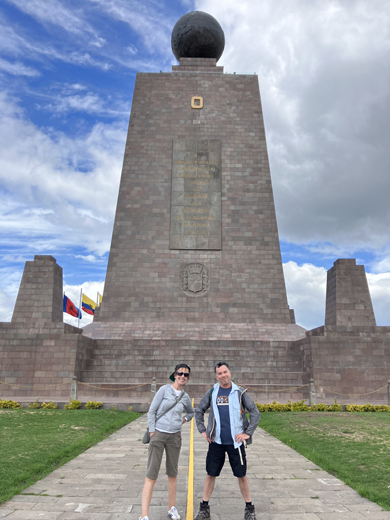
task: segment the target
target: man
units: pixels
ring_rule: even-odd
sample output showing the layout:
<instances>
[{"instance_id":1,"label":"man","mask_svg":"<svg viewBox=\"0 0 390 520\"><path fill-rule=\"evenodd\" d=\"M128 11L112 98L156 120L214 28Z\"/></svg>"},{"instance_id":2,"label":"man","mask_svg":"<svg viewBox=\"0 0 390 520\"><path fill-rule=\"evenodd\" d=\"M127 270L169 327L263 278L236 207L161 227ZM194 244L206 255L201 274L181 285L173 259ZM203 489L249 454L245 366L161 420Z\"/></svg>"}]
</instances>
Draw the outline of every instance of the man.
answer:
<instances>
[{"instance_id":1,"label":"man","mask_svg":"<svg viewBox=\"0 0 390 520\"><path fill-rule=\"evenodd\" d=\"M238 479L239 486L245 502L244 520L256 520L255 509L251 501L249 481L246 475L246 459L244 443L251 443L253 434L260 420L260 414L253 400L248 394L244 388L238 386L231 381L231 373L227 362L219 362L214 366L217 382L212 389L207 391L200 402L195 413L196 423L199 431L209 444L206 462L206 470L207 474L204 485L203 500L200 504L200 508L195 520L210 520L210 510L209 501L214 488L216 477L220 475L225 459L225 453L227 452L233 473ZM204 423L204 414L209 407L210 411L207 430ZM250 422L248 422L245 412L246 409L250 415Z\"/></svg>"}]
</instances>

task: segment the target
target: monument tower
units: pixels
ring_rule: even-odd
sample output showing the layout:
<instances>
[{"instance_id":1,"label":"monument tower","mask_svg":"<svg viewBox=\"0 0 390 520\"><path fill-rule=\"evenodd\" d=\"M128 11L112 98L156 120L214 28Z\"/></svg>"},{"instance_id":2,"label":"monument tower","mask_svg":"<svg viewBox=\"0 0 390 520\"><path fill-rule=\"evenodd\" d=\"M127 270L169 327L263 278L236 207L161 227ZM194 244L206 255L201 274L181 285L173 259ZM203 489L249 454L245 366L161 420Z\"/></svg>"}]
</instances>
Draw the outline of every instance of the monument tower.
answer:
<instances>
[{"instance_id":1,"label":"monument tower","mask_svg":"<svg viewBox=\"0 0 390 520\"><path fill-rule=\"evenodd\" d=\"M257 75L239 74L226 74L217 63L224 49L224 33L218 22L206 13L196 11L183 16L175 25L172 35L172 49L179 63L169 73L137 73L102 306L94 321L108 322L163 321L187 322L292 324L286 295L271 182L258 80Z\"/></svg>"}]
</instances>

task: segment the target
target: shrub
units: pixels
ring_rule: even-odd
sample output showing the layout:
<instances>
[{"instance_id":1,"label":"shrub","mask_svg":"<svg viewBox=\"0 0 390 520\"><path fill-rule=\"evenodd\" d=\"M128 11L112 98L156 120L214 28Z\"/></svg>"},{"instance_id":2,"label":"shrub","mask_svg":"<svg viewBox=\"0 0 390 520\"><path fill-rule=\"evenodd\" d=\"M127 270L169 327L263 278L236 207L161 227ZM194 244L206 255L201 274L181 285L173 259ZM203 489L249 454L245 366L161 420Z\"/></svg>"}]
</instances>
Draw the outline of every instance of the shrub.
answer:
<instances>
[{"instance_id":1,"label":"shrub","mask_svg":"<svg viewBox=\"0 0 390 520\"><path fill-rule=\"evenodd\" d=\"M74 400L70 399L70 404L66 404L64 407L64 409L72 410L79 409L81 406L81 401L77 400Z\"/></svg>"},{"instance_id":2,"label":"shrub","mask_svg":"<svg viewBox=\"0 0 390 520\"><path fill-rule=\"evenodd\" d=\"M15 401L11 400L1 400L0 398L0 409L19 409L23 407L22 405Z\"/></svg>"},{"instance_id":3,"label":"shrub","mask_svg":"<svg viewBox=\"0 0 390 520\"><path fill-rule=\"evenodd\" d=\"M299 401L292 403L289 401L291 411L311 411L311 407L305 404L306 399L301 401Z\"/></svg>"},{"instance_id":4,"label":"shrub","mask_svg":"<svg viewBox=\"0 0 390 520\"><path fill-rule=\"evenodd\" d=\"M101 407L103 403L102 402L92 401L88 401L85 406L86 409L97 409Z\"/></svg>"},{"instance_id":5,"label":"shrub","mask_svg":"<svg viewBox=\"0 0 390 520\"><path fill-rule=\"evenodd\" d=\"M319 403L315 405L312 405L312 411L324 412L328 411L328 405L327 405L324 403Z\"/></svg>"},{"instance_id":6,"label":"shrub","mask_svg":"<svg viewBox=\"0 0 390 520\"><path fill-rule=\"evenodd\" d=\"M39 401L39 397L36 401L32 402L29 403L28 407L31 409L37 409L41 408L41 403Z\"/></svg>"},{"instance_id":7,"label":"shrub","mask_svg":"<svg viewBox=\"0 0 390 520\"><path fill-rule=\"evenodd\" d=\"M373 411L378 412L390 412L390 406L386 405L374 405L373 407Z\"/></svg>"},{"instance_id":8,"label":"shrub","mask_svg":"<svg viewBox=\"0 0 390 520\"><path fill-rule=\"evenodd\" d=\"M330 405L328 409L328 411L337 412L342 412L343 410L342 404L338 404L336 398L334 404Z\"/></svg>"},{"instance_id":9,"label":"shrub","mask_svg":"<svg viewBox=\"0 0 390 520\"><path fill-rule=\"evenodd\" d=\"M51 401L48 403L43 402L42 404L42 408L45 409L57 409L58 405L56 404L52 401Z\"/></svg>"},{"instance_id":10,"label":"shrub","mask_svg":"<svg viewBox=\"0 0 390 520\"><path fill-rule=\"evenodd\" d=\"M343 405L338 403L336 399L332 405L328 405L324 403L320 403L310 406L304 403L307 400L298 401L294 402L288 401L288 404L282 404L275 401L271 404L270 403L262 404L256 402L256 406L260 412L283 412L292 411L296 412L303 411L332 412L343 412ZM350 404L346 404L346 412L390 412L390 406L386 405L376 405L366 404L362 405Z\"/></svg>"}]
</instances>

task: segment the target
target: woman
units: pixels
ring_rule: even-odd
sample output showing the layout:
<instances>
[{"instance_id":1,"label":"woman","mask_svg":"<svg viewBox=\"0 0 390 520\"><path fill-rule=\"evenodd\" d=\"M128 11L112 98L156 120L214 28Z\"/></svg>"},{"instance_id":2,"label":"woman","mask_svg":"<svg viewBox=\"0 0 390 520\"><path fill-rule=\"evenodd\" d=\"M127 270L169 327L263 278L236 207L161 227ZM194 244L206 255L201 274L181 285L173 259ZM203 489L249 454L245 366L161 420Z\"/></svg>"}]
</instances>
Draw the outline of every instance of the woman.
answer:
<instances>
[{"instance_id":1,"label":"woman","mask_svg":"<svg viewBox=\"0 0 390 520\"><path fill-rule=\"evenodd\" d=\"M181 520L175 505L176 498L178 463L181 446L181 427L183 423L191 421L194 415L194 411L188 394L183 390L190 376L190 367L185 364L178 364L170 378L174 383L165 385L159 389L153 400L148 413L148 420L150 439L147 470L142 496L142 515L139 520L149 520L148 513L154 486L157 479L164 449L166 453L166 472L168 476L168 495L169 507L168 516L173 520Z\"/></svg>"}]
</instances>

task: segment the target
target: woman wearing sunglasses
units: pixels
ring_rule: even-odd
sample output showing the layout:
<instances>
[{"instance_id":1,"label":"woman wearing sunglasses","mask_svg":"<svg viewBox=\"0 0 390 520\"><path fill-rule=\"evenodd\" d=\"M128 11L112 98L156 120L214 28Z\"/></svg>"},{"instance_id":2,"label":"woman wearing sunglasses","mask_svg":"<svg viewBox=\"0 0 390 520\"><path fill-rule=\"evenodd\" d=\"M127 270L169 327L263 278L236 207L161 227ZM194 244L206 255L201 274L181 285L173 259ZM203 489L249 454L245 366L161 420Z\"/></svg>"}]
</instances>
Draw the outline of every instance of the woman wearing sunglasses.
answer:
<instances>
[{"instance_id":1,"label":"woman wearing sunglasses","mask_svg":"<svg viewBox=\"0 0 390 520\"><path fill-rule=\"evenodd\" d=\"M186 364L177 364L170 378L173 383L162 386L155 395L148 412L148 423L150 435L150 441L146 476L142 496L142 515L139 520L149 520L148 515L153 490L160 469L163 452L166 451L166 472L168 476L168 497L169 507L168 516L173 520L180 520L180 516L175 506L176 498L178 463L181 446L181 428L183 423L191 421L194 415L194 411L188 394L183 390L190 376L190 367Z\"/></svg>"}]
</instances>

